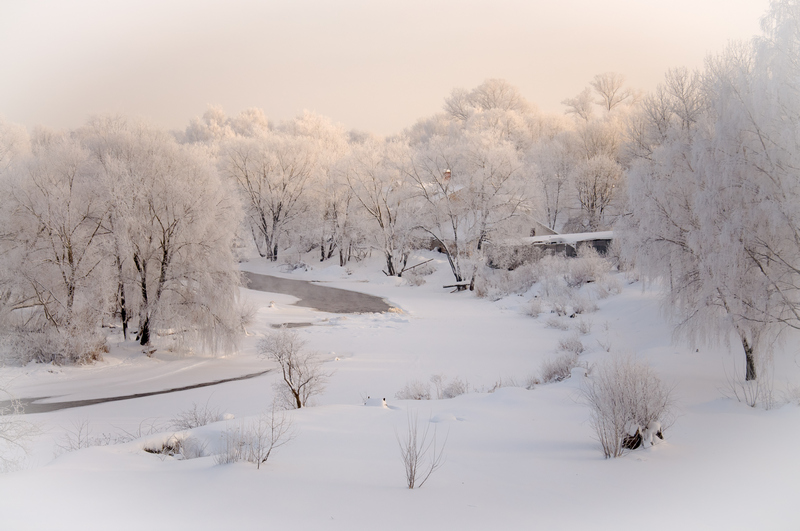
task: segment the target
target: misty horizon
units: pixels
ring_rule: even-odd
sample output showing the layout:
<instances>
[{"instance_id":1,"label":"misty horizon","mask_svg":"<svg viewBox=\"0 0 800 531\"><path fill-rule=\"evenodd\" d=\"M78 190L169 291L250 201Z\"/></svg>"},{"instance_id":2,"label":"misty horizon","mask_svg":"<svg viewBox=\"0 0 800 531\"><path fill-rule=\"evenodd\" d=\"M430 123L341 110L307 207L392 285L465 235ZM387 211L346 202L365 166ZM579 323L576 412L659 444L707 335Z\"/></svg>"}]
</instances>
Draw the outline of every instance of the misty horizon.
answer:
<instances>
[{"instance_id":1,"label":"misty horizon","mask_svg":"<svg viewBox=\"0 0 800 531\"><path fill-rule=\"evenodd\" d=\"M446 1L404 4L403 8L352 1L334 5L314 0L290 4L239 1L223 7L211 2L142 3L135 5L111 3L6 2L0 10L0 48L8 59L1 75L0 114L29 128L38 125L73 129L95 114L117 113L142 116L167 129L182 129L211 105L221 106L230 116L252 107L262 108L271 121L287 120L308 109L348 128L385 135L397 133L422 117L438 112L452 89L473 87L490 78L505 79L543 112L564 113L563 100L579 93L596 74L609 71L623 73L628 87L646 92L655 88L670 67L700 68L707 55L721 52L730 41L748 39L757 34L767 0L728 2L717 0L671 3L639 2L634 6L622 0L601 6L582 0L553 5L514 1L466 4Z\"/></svg>"}]
</instances>

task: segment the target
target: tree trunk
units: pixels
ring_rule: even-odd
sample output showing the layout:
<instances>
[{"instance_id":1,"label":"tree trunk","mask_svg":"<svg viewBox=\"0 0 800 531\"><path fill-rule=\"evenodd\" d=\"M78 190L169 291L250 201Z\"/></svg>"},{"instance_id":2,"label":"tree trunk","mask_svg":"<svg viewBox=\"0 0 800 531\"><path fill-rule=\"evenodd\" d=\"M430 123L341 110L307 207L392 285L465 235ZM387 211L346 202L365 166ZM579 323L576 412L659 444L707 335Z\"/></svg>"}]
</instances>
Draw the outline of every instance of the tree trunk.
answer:
<instances>
[{"instance_id":1,"label":"tree trunk","mask_svg":"<svg viewBox=\"0 0 800 531\"><path fill-rule=\"evenodd\" d=\"M396 276L396 273L393 262L393 257L391 253L387 251L386 250L385 254L387 266L387 273L386 271L387 276Z\"/></svg>"},{"instance_id":2,"label":"tree trunk","mask_svg":"<svg viewBox=\"0 0 800 531\"><path fill-rule=\"evenodd\" d=\"M139 320L139 330L138 337L139 343L143 346L149 344L150 338L150 321L148 304L147 273L146 262L140 261L138 255L134 254L134 263L140 276L141 284L142 307L140 311Z\"/></svg>"},{"instance_id":3,"label":"tree trunk","mask_svg":"<svg viewBox=\"0 0 800 531\"><path fill-rule=\"evenodd\" d=\"M749 344L746 338L742 338L742 344L745 352L746 360L746 381L751 381L756 380L757 376L755 362L754 347Z\"/></svg>"},{"instance_id":4,"label":"tree trunk","mask_svg":"<svg viewBox=\"0 0 800 531\"><path fill-rule=\"evenodd\" d=\"M147 316L140 325L139 332L139 341L140 345L145 346L149 344L150 340L150 320Z\"/></svg>"},{"instance_id":5,"label":"tree trunk","mask_svg":"<svg viewBox=\"0 0 800 531\"><path fill-rule=\"evenodd\" d=\"M129 320L126 303L125 288L123 276L122 262L117 249L116 257L115 257L118 275L117 298L117 303L119 308L121 321L122 321L123 333L124 340L127 341L128 337L128 320Z\"/></svg>"}]
</instances>

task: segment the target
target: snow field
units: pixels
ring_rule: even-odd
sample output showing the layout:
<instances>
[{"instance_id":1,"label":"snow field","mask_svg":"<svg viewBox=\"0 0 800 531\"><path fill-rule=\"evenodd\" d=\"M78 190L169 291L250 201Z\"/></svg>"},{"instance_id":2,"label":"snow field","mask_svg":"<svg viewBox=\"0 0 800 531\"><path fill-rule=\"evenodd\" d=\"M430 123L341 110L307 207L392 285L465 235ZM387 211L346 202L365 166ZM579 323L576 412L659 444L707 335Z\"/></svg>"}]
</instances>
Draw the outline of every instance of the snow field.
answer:
<instances>
[{"instance_id":1,"label":"snow field","mask_svg":"<svg viewBox=\"0 0 800 531\"><path fill-rule=\"evenodd\" d=\"M445 263L418 288L378 274L368 265L348 273L335 266L290 274L384 297L402 311L375 315L332 315L289 306L291 297L244 291L259 309L238 354L218 358L180 357L159 351L151 360L126 343L115 344L106 361L90 367L30 366L4 369L18 397L53 396L59 401L160 389L264 370L270 365L256 356L257 341L281 322L313 322L314 326L297 329L335 373L314 407L288 412L297 436L257 471L251 463L216 465L213 456L184 460L145 453L142 448L175 432L169 428L123 444L91 447L53 457L59 438L79 423L87 421L94 435L163 424L193 404L205 404L236 417L188 431L212 453L227 428L269 409L276 373L205 388L29 416L43 431L34 441L26 470L0 475L0 529L216 529L221 527L323 529L618 529L632 524L650 529L794 529L800 521L793 507L800 490L797 442L800 437L800 408L794 403L768 411L750 408L725 396L726 376L740 356L734 349L671 344L671 329L660 315L657 294L622 279L623 293L597 302L599 310L584 317L592 321L591 332L578 336L587 349L580 357L591 365L610 355L601 345L644 359L675 391L677 419L657 446L638 449L619 459L605 460L588 424L589 409L579 401L578 378L532 388L500 387L489 393L499 381L520 383L536 373L543 360L556 356L559 340L573 333L576 319L561 318L571 326L567 332L546 326L549 312L534 319L521 312L531 294L487 301L467 292L451 294L440 288L449 281ZM406 489L397 440L407 430L409 413L444 442L446 462L421 489ZM410 381L428 382L435 373L469 382L471 392L447 400L399 401L393 396ZM775 388L778 393L798 382L797 343L787 339L775 357ZM386 398L389 408L361 406L365 397ZM280 275L268 264L249 264L253 270Z\"/></svg>"}]
</instances>

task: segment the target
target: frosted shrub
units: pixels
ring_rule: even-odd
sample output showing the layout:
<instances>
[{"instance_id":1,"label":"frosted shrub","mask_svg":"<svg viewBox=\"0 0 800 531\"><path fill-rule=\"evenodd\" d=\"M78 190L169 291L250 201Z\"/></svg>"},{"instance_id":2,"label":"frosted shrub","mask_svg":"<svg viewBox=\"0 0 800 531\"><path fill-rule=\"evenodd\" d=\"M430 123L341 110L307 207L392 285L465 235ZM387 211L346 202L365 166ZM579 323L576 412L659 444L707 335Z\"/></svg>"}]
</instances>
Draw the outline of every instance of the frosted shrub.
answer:
<instances>
[{"instance_id":1,"label":"frosted shrub","mask_svg":"<svg viewBox=\"0 0 800 531\"><path fill-rule=\"evenodd\" d=\"M538 318L543 310L543 305L541 299L535 298L530 300L527 306L525 307L524 312L528 315L534 318Z\"/></svg>"},{"instance_id":2,"label":"frosted shrub","mask_svg":"<svg viewBox=\"0 0 800 531\"><path fill-rule=\"evenodd\" d=\"M595 302L589 297L581 293L575 288L571 288L562 283L553 282L548 285L543 285L546 301L551 304L553 312L560 316L596 312L598 308Z\"/></svg>"},{"instance_id":3,"label":"frosted shrub","mask_svg":"<svg viewBox=\"0 0 800 531\"><path fill-rule=\"evenodd\" d=\"M409 285L416 286L420 286L426 283L426 277L434 273L436 270L435 266L430 263L427 263L403 272L402 277L407 281Z\"/></svg>"},{"instance_id":4,"label":"frosted shrub","mask_svg":"<svg viewBox=\"0 0 800 531\"><path fill-rule=\"evenodd\" d=\"M497 300L508 295L526 293L538 280L537 269L535 264L525 264L511 271L503 269L494 269L487 267L482 269L476 281L476 294L482 298L487 298L491 300Z\"/></svg>"},{"instance_id":5,"label":"frosted shrub","mask_svg":"<svg viewBox=\"0 0 800 531\"><path fill-rule=\"evenodd\" d=\"M196 438L182 434L172 434L161 438L160 440L152 440L145 443L142 449L148 453L155 454L166 457L166 456L187 459L194 459L206 456L205 452L208 444Z\"/></svg>"},{"instance_id":6,"label":"frosted shrub","mask_svg":"<svg viewBox=\"0 0 800 531\"><path fill-rule=\"evenodd\" d=\"M622 285L617 276L611 275L607 275L594 284L592 291L598 299L604 299L610 296L619 294L622 290Z\"/></svg>"},{"instance_id":7,"label":"frosted shrub","mask_svg":"<svg viewBox=\"0 0 800 531\"><path fill-rule=\"evenodd\" d=\"M598 310L598 306L594 301L587 297L576 293L574 297L570 301L573 314L579 315L581 314L592 313Z\"/></svg>"},{"instance_id":8,"label":"frosted shrub","mask_svg":"<svg viewBox=\"0 0 800 531\"><path fill-rule=\"evenodd\" d=\"M555 276L546 276L541 279L541 293L548 299L554 299L558 297L566 296L570 290L561 274Z\"/></svg>"},{"instance_id":9,"label":"frosted shrub","mask_svg":"<svg viewBox=\"0 0 800 531\"><path fill-rule=\"evenodd\" d=\"M569 324L564 320L560 319L554 316L548 319L546 323L546 327L564 331L569 330Z\"/></svg>"},{"instance_id":10,"label":"frosted shrub","mask_svg":"<svg viewBox=\"0 0 800 531\"><path fill-rule=\"evenodd\" d=\"M23 420L21 415L22 407L16 398L0 387L0 400L8 405L0 405L0 473L14 470L19 464L13 454L23 454L27 452L27 445L38 431L35 425Z\"/></svg>"},{"instance_id":11,"label":"frosted shrub","mask_svg":"<svg viewBox=\"0 0 800 531\"><path fill-rule=\"evenodd\" d=\"M11 352L19 363L24 364L33 361L39 363L53 363L58 365L91 363L103 359L103 354L108 352L108 348L105 338L92 327L86 329L77 326L61 331L51 328L47 328L41 331L20 331L12 335L10 339Z\"/></svg>"},{"instance_id":12,"label":"frosted shrub","mask_svg":"<svg viewBox=\"0 0 800 531\"><path fill-rule=\"evenodd\" d=\"M104 432L94 436L88 419L73 421L56 440L56 447L55 454L59 455L66 452L70 452L90 447L115 445L127 443L131 441L163 432L170 427L156 420L142 421L134 431L127 431L119 428L112 432ZM162 435L159 439L161 445L165 440ZM155 443L150 446L156 447Z\"/></svg>"},{"instance_id":13,"label":"frosted shrub","mask_svg":"<svg viewBox=\"0 0 800 531\"><path fill-rule=\"evenodd\" d=\"M625 450L623 443L630 435L657 428L659 432L671 421L670 412L673 403L671 392L648 366L636 361L630 357L616 356L594 367L590 377L585 380L581 390L582 399L591 409L590 422L606 458L621 456Z\"/></svg>"},{"instance_id":14,"label":"frosted shrub","mask_svg":"<svg viewBox=\"0 0 800 531\"><path fill-rule=\"evenodd\" d=\"M171 423L174 428L180 430L188 430L203 426L221 420L219 409L209 407L208 403L199 407L196 403L193 403L192 408L180 411L176 417L172 419Z\"/></svg>"},{"instance_id":15,"label":"frosted shrub","mask_svg":"<svg viewBox=\"0 0 800 531\"><path fill-rule=\"evenodd\" d=\"M294 437L291 420L273 404L271 411L267 413L262 413L256 420L228 428L224 434L222 451L214 457L217 464L227 464L244 461L255 464L258 470L261 464L266 463L274 450L290 442Z\"/></svg>"},{"instance_id":16,"label":"frosted shrub","mask_svg":"<svg viewBox=\"0 0 800 531\"><path fill-rule=\"evenodd\" d=\"M443 388L442 393L442 397L446 399L454 398L468 392L468 385L463 381L457 377L452 380Z\"/></svg>"},{"instance_id":17,"label":"frosted shrub","mask_svg":"<svg viewBox=\"0 0 800 531\"><path fill-rule=\"evenodd\" d=\"M394 396L399 400L431 400L430 386L426 383L417 380L409 382L399 391Z\"/></svg>"},{"instance_id":18,"label":"frosted shrub","mask_svg":"<svg viewBox=\"0 0 800 531\"><path fill-rule=\"evenodd\" d=\"M585 348L577 334L573 334L568 337L560 339L558 345L558 349L576 356L584 352Z\"/></svg>"},{"instance_id":19,"label":"frosted shrub","mask_svg":"<svg viewBox=\"0 0 800 531\"><path fill-rule=\"evenodd\" d=\"M579 360L578 356L570 352L566 352L556 357L547 360L541 365L539 378L543 383L558 382L570 378L572 369L578 367L583 367L588 369L588 364Z\"/></svg>"},{"instance_id":20,"label":"frosted shrub","mask_svg":"<svg viewBox=\"0 0 800 531\"><path fill-rule=\"evenodd\" d=\"M592 246L584 245L578 249L578 257L568 261L568 271L566 277L567 284L572 287L578 287L591 282L598 282L607 276L610 271L611 267L610 263L598 254Z\"/></svg>"},{"instance_id":21,"label":"frosted shrub","mask_svg":"<svg viewBox=\"0 0 800 531\"><path fill-rule=\"evenodd\" d=\"M785 394L785 398L787 402L792 403L800 407L800 386L796 386L787 390Z\"/></svg>"},{"instance_id":22,"label":"frosted shrub","mask_svg":"<svg viewBox=\"0 0 800 531\"><path fill-rule=\"evenodd\" d=\"M457 377L453 378L450 382L447 382L443 374L435 374L430 379L431 383L433 383L436 391L436 397L439 399L450 399L468 392L468 384Z\"/></svg>"},{"instance_id":23,"label":"frosted shrub","mask_svg":"<svg viewBox=\"0 0 800 531\"><path fill-rule=\"evenodd\" d=\"M407 281L408 285L417 287L425 284L426 280L423 276L418 275L411 273L403 274L403 278Z\"/></svg>"},{"instance_id":24,"label":"frosted shrub","mask_svg":"<svg viewBox=\"0 0 800 531\"><path fill-rule=\"evenodd\" d=\"M535 264L535 275L545 288L552 283L564 284L564 272L568 269L567 258L559 256L548 255L544 257ZM546 288L545 292L548 296L553 295Z\"/></svg>"},{"instance_id":25,"label":"frosted shrub","mask_svg":"<svg viewBox=\"0 0 800 531\"><path fill-rule=\"evenodd\" d=\"M586 335L590 333L592 328L592 324L593 324L591 320L580 318L582 319L578 319L575 327L577 332L582 335Z\"/></svg>"},{"instance_id":26,"label":"frosted shrub","mask_svg":"<svg viewBox=\"0 0 800 531\"><path fill-rule=\"evenodd\" d=\"M565 295L559 295L552 298L551 301L553 312L560 316L567 316L570 312L570 298Z\"/></svg>"}]
</instances>

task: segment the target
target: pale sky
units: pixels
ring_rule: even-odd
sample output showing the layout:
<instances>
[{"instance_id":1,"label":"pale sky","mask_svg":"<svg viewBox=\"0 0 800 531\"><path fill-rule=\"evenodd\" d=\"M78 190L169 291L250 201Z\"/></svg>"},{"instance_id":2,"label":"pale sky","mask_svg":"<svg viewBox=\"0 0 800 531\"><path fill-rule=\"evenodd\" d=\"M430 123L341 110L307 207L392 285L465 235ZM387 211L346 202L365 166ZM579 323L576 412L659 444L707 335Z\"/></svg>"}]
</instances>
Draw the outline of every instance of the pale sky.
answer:
<instances>
[{"instance_id":1,"label":"pale sky","mask_svg":"<svg viewBox=\"0 0 800 531\"><path fill-rule=\"evenodd\" d=\"M390 135L441 109L444 98L456 87L473 88L488 78L505 78L542 110L563 113L562 99L578 94L598 72L615 71L625 75L629 87L651 91L671 66L700 67L706 55L722 51L730 40L748 39L759 33L759 20L769 0L404 0L249 0L137 0L0 0L0 115L29 127L39 124L65 129L79 126L92 114L114 112L144 116L167 128L182 129L211 104L222 106L230 116L248 107L262 107L270 120L286 120L307 109L324 115L348 128Z\"/></svg>"}]
</instances>

